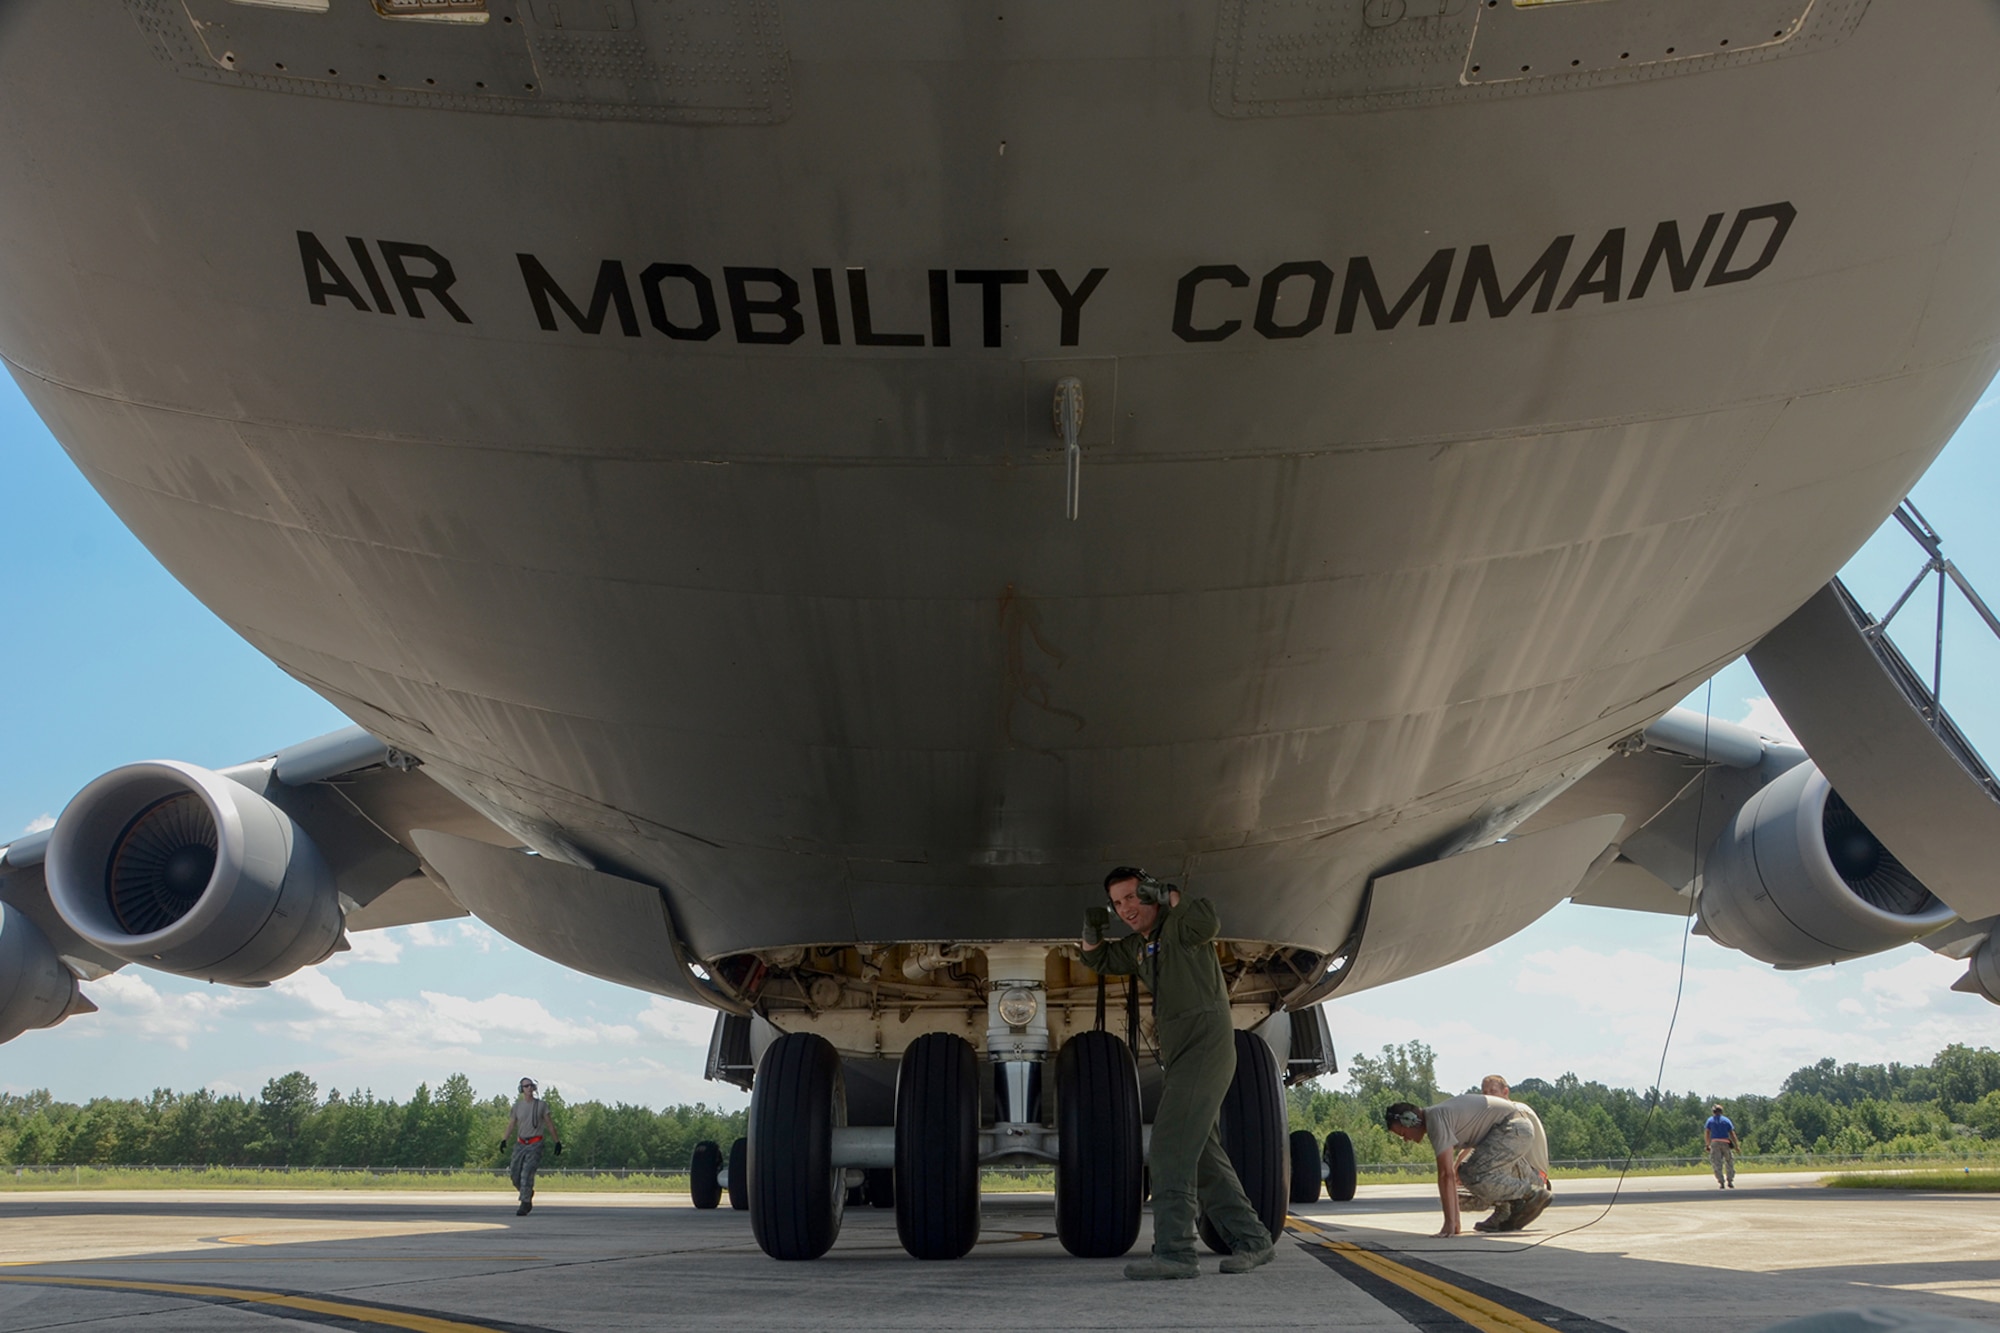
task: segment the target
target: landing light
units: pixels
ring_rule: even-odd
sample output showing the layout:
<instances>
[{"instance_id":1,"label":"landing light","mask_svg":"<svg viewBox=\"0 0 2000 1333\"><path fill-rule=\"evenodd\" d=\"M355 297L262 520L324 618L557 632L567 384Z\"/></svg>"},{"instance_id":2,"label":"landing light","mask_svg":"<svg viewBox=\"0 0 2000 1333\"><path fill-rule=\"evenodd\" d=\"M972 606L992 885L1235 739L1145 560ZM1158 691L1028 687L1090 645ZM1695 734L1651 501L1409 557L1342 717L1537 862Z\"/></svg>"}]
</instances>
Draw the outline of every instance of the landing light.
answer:
<instances>
[{"instance_id":1,"label":"landing light","mask_svg":"<svg viewBox=\"0 0 2000 1333\"><path fill-rule=\"evenodd\" d=\"M1023 1028L1033 1021L1039 1011L1039 1002L1033 990L1016 986L1004 992L998 1004L997 1012L1002 1021L1012 1028Z\"/></svg>"}]
</instances>

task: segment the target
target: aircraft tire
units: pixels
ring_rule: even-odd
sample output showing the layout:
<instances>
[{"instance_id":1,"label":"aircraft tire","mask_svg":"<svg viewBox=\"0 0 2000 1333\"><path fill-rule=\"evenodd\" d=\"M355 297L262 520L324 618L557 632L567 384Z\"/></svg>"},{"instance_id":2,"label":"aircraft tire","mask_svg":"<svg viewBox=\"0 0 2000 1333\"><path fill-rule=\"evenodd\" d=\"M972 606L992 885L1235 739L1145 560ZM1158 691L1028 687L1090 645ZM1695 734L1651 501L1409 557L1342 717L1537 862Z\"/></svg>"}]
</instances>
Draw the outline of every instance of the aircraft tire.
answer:
<instances>
[{"instance_id":1,"label":"aircraft tire","mask_svg":"<svg viewBox=\"0 0 2000 1333\"><path fill-rule=\"evenodd\" d=\"M1072 1037L1062 1045L1055 1060L1056 1106L1059 1141L1056 1180L1058 1240L1070 1254L1086 1258L1112 1258L1129 1252L1141 1226L1144 1183L1143 1129L1137 1067L1127 1043L1110 1033L1092 1030Z\"/></svg>"},{"instance_id":2,"label":"aircraft tire","mask_svg":"<svg viewBox=\"0 0 2000 1333\"><path fill-rule=\"evenodd\" d=\"M1327 1197L1335 1202L1350 1202L1356 1197L1358 1171L1355 1150L1350 1136L1346 1132L1336 1131L1329 1134L1325 1141L1323 1157L1326 1167L1325 1185Z\"/></svg>"},{"instance_id":3,"label":"aircraft tire","mask_svg":"<svg viewBox=\"0 0 2000 1333\"><path fill-rule=\"evenodd\" d=\"M928 1033L913 1041L902 1056L897 1075L893 1190L898 1236L907 1252L916 1259L959 1259L977 1242L979 1227L979 1174L978 1151L980 1097L979 1062L970 1041L952 1033Z\"/></svg>"},{"instance_id":4,"label":"aircraft tire","mask_svg":"<svg viewBox=\"0 0 2000 1333\"><path fill-rule=\"evenodd\" d=\"M1220 1130L1223 1146L1251 1204L1275 1242L1282 1232L1286 1215L1291 1158L1283 1091L1275 1058L1269 1046L1254 1033L1238 1030L1235 1034L1237 1069L1220 1109ZM1229 1246L1203 1215L1196 1228L1207 1246L1217 1254L1229 1254Z\"/></svg>"},{"instance_id":5,"label":"aircraft tire","mask_svg":"<svg viewBox=\"0 0 2000 1333\"><path fill-rule=\"evenodd\" d=\"M895 1197L892 1168L874 1168L867 1170L864 1185L867 1206L877 1209L891 1209L895 1207Z\"/></svg>"},{"instance_id":6,"label":"aircraft tire","mask_svg":"<svg viewBox=\"0 0 2000 1333\"><path fill-rule=\"evenodd\" d=\"M691 1200L695 1208L705 1210L717 1208L722 1192L719 1177L721 1166L721 1152L716 1142L704 1140L697 1143L692 1150L689 1169Z\"/></svg>"},{"instance_id":7,"label":"aircraft tire","mask_svg":"<svg viewBox=\"0 0 2000 1333\"><path fill-rule=\"evenodd\" d=\"M738 1138L732 1143L728 1157L728 1179L727 1192L730 1208L737 1211L746 1211L749 1207L749 1195L747 1161L747 1138Z\"/></svg>"},{"instance_id":8,"label":"aircraft tire","mask_svg":"<svg viewBox=\"0 0 2000 1333\"><path fill-rule=\"evenodd\" d=\"M832 1161L832 1130L846 1120L845 1087L839 1059L831 1043L815 1033L787 1033L767 1047L755 1077L750 1107L747 1164L752 1230L761 1249L779 1260L817 1259L829 1249L839 1233L846 1193L843 1170Z\"/></svg>"},{"instance_id":9,"label":"aircraft tire","mask_svg":"<svg viewBox=\"0 0 2000 1333\"><path fill-rule=\"evenodd\" d=\"M1305 1129L1291 1132L1289 1140L1291 1158L1289 1202L1296 1204L1317 1202L1321 1192L1321 1146L1313 1134Z\"/></svg>"}]
</instances>

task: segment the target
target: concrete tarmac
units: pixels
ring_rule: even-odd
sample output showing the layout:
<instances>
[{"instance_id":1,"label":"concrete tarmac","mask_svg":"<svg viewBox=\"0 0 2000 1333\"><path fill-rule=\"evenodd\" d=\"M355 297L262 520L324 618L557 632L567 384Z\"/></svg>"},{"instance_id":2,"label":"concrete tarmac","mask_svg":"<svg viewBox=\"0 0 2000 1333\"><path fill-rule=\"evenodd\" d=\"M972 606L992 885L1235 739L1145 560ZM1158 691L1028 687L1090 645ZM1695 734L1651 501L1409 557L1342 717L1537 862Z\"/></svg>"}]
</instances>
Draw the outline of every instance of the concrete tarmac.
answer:
<instances>
[{"instance_id":1,"label":"concrete tarmac","mask_svg":"<svg viewBox=\"0 0 2000 1333\"><path fill-rule=\"evenodd\" d=\"M780 1265L756 1249L745 1212L693 1210L685 1197L543 1193L530 1217L515 1217L509 1194L300 1191L49 1192L0 1195L0 1329L269 1330L280 1325L473 1333L479 1330L776 1329L1284 1329L1328 1325L1360 1330L1677 1333L1759 1329L1801 1314L1857 1307L1894 1307L2000 1323L2000 1196L1823 1190L1810 1175L1746 1175L1727 1193L1703 1176L1630 1180L1610 1212L1613 1181L1559 1182L1557 1202L1526 1234L1432 1239L1441 1218L1433 1185L1367 1187L1353 1203L1298 1206L1276 1262L1249 1276L1220 1276L1208 1257L1200 1281L1140 1285L1121 1280L1121 1261L1077 1261L1059 1249L1050 1195L987 1195L981 1244L960 1262L916 1262L898 1246L892 1212L850 1208L836 1248L819 1262Z\"/></svg>"}]
</instances>

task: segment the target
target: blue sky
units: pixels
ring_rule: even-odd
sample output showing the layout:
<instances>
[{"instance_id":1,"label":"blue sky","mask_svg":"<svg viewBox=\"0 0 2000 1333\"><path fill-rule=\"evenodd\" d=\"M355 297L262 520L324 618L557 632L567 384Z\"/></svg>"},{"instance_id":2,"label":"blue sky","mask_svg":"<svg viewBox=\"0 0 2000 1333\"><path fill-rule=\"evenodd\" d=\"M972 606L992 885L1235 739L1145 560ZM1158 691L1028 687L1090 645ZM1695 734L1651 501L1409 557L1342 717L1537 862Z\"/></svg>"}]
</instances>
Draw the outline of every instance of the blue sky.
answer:
<instances>
[{"instance_id":1,"label":"blue sky","mask_svg":"<svg viewBox=\"0 0 2000 1333\"><path fill-rule=\"evenodd\" d=\"M710 1015L570 973L467 921L358 935L355 950L259 992L209 986L134 967L85 988L104 1011L0 1046L0 1092L46 1087L62 1098L143 1094L157 1086L255 1092L270 1077L301 1067L321 1084L398 1096L462 1070L484 1094L503 1091L525 1072L576 1096L655 1104L699 1100L738 1106L741 1094L701 1079ZM222 766L346 724L346 719L236 638L157 565L83 481L9 380L0 379L0 552L6 651L0 651L0 841L44 823L89 779L125 761L164 757ZM1564 906L1516 938L1442 972L1346 998L1329 1011L1339 1052L1420 1038L1436 1048L1446 1085L1470 1085L1491 1069L1519 1078L1570 1073L1619 1085L1650 1084L1673 1002L1682 928L1673 918ZM1837 968L1781 974L1698 937L1689 946L1686 994L1664 1082L1714 1093L1773 1091L1787 1071L1816 1059L1923 1061L1947 1041L1997 1044L2000 1008L1945 989L1963 968L1913 946ZM2000 395L1990 389L1913 496L1975 584L1999 595ZM1980 683L2000 680L2000 648L1953 594L1946 619L1945 703L1977 745L2000 757L2000 703ZM1922 564L1919 549L1893 524L1867 544L1843 575L1870 609L1883 611ZM1755 676L1740 662L1714 680L1716 715L1778 726ZM1933 603L1922 593L1897 620L1898 637L1913 660L1929 663Z\"/></svg>"}]
</instances>

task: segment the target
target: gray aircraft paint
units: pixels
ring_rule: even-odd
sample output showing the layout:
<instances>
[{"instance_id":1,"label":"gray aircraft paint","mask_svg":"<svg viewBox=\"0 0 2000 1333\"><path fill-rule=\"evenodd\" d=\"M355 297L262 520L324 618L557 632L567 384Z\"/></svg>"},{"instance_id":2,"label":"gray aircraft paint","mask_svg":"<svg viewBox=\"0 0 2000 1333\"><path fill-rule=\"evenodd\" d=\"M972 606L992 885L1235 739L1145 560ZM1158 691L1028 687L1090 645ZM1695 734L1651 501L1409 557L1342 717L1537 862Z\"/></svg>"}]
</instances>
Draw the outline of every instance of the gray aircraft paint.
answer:
<instances>
[{"instance_id":1,"label":"gray aircraft paint","mask_svg":"<svg viewBox=\"0 0 2000 1333\"><path fill-rule=\"evenodd\" d=\"M0 352L83 472L171 571L259 649L542 851L664 885L696 953L818 941L1065 937L1107 863L1140 862L1221 898L1229 935L1331 949L1347 935L1367 879L1494 836L1802 603L1891 511L1991 378L2000 323L2000 172L1991 84L2000 15L1991 5L1607 0L1587 5L1176 3L754 3L706 35L673 5L621 0L594 32L555 28L552 5L495 2L486 25L392 23L355 0L312 14L206 0L20 0L0 14ZM779 268L800 285L802 336L787 344L738 342L728 269ZM1452 318L1474 247L1488 247L1504 297L1559 237L1574 237L1550 300ZM655 264L699 270L719 301L714 337L671 337L652 320L643 276ZM532 255L584 315L606 260L622 265L636 337L609 295L598 333L538 318L519 255ZM1721 246L1743 211L1784 204L1796 214L1764 269L1712 285ZM1086 393L1081 520L1067 522L1050 394L1070 374ZM1337 327L1361 255L1389 306L1450 249L1437 316L1419 299L1385 330L1357 288L1351 332ZM1636 270L1663 220L1689 245L1716 214L1720 230L1686 290ZM360 296L311 300L299 233L311 234ZM703 328L696 285L676 269L655 274L668 326ZM1186 328L1241 327L1218 341L1176 335L1176 301L1190 272L1234 268L1198 287ZM1048 269L1067 290L1103 268L1068 341ZM1622 227L1620 281L1571 290ZM440 272L417 246L448 260L462 323L419 280ZM1746 225L1735 263L1760 258L1776 216ZM950 346L937 347L933 272L945 273ZM862 292L871 330L922 342L856 344ZM987 292L998 292L1002 345L985 346Z\"/></svg>"}]
</instances>

